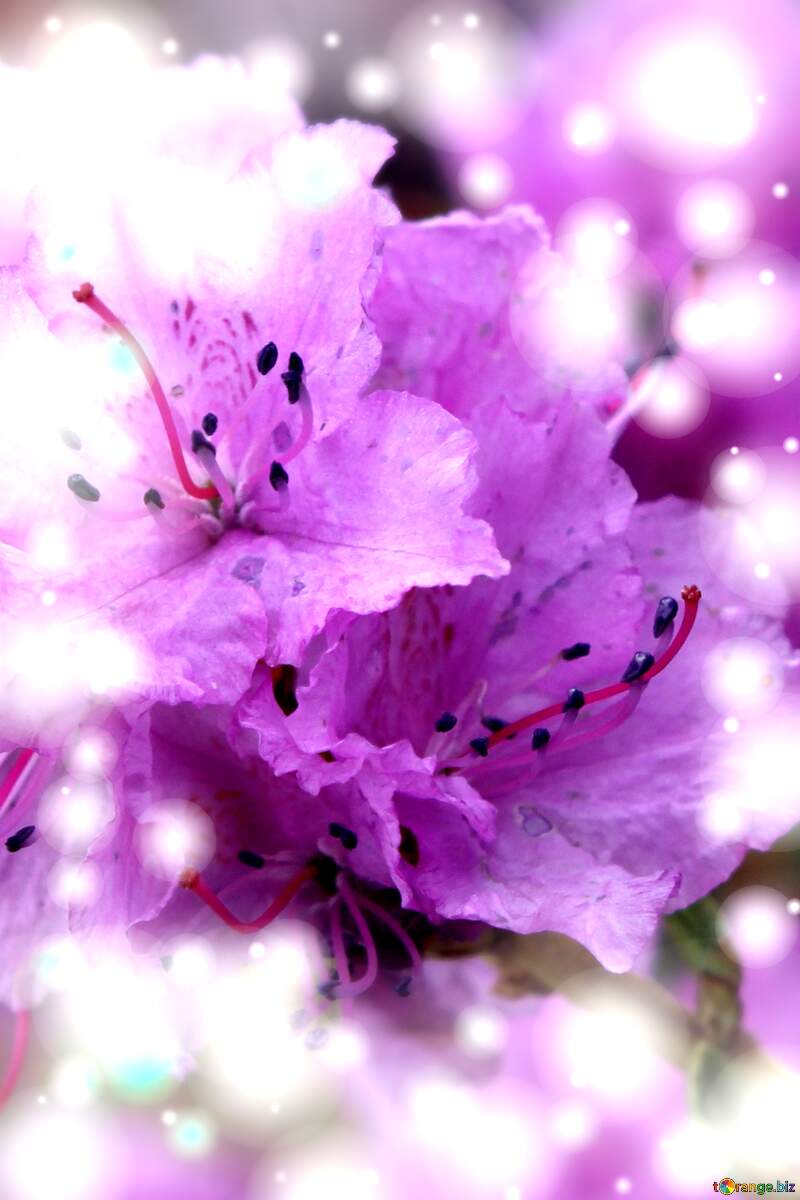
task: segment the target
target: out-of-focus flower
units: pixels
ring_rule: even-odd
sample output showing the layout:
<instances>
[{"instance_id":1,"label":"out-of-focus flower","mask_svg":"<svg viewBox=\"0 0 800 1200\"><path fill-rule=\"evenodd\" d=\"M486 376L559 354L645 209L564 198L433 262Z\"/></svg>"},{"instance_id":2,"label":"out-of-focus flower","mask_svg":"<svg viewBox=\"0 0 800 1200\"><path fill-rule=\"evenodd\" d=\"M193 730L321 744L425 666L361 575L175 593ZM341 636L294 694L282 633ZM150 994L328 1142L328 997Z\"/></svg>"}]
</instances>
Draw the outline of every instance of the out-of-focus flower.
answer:
<instances>
[{"instance_id":1,"label":"out-of-focus flower","mask_svg":"<svg viewBox=\"0 0 800 1200\"><path fill-rule=\"evenodd\" d=\"M532 88L510 133L477 143L473 157L459 157L457 169L466 200L488 209L508 198L532 202L554 231L554 245L585 261L587 247L597 262L606 261L608 246L631 246L635 261L605 285L628 332L625 361L635 387L634 418L617 455L645 499L672 491L702 497L713 455L731 445L758 445L796 435L795 384L797 365L790 313L797 304L796 265L790 257L800 249L800 223L794 193L791 116L797 104L797 79L790 47L796 38L797 15L788 0L773 0L757 11L745 1L689 0L670 7L632 0L566 6L544 20L529 51ZM488 187L483 198L472 184L488 154L503 185L496 194ZM675 357L668 373L653 358L666 346ZM706 392L713 400L707 417Z\"/></svg>"}]
</instances>

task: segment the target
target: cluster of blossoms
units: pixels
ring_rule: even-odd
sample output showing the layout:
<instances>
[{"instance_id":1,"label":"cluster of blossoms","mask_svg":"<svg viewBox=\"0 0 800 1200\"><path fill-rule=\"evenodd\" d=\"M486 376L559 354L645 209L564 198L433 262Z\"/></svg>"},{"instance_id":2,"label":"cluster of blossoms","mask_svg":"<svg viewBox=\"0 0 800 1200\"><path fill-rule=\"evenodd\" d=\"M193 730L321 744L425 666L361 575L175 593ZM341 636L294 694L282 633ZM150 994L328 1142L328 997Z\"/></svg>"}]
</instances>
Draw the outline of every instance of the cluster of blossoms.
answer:
<instances>
[{"instance_id":1,"label":"cluster of blossoms","mask_svg":"<svg viewBox=\"0 0 800 1200\"><path fill-rule=\"evenodd\" d=\"M252 934L292 904L321 934L331 973L319 981L320 1005L365 993L385 966L403 996L411 990L430 931L462 939L486 925L519 932L554 930L578 939L611 971L625 971L651 938L661 914L690 903L731 873L749 846L766 846L798 816L791 806L748 810L726 835L708 826L706 799L725 780L725 733L702 684L706 656L727 639L758 636L781 663L789 654L779 626L708 577L694 504L672 499L642 505L611 455L603 415L623 375L604 363L603 386L565 392L518 344L526 301L516 284L530 259L550 251L540 219L518 206L483 221L464 214L408 226L372 180L392 147L383 131L345 121L306 129L293 112L256 113L236 70L206 62L159 85L185 100L210 79L239 98L204 115L187 155L176 152L180 131L163 128L110 172L95 170L77 183L82 203L60 214L63 175L43 163L1 273L0 381L15 404L4 425L0 544L0 812L4 828L1 999L23 1013L37 999L39 950L65 934L96 941L123 930L156 953L204 921Z\"/></svg>"}]
</instances>

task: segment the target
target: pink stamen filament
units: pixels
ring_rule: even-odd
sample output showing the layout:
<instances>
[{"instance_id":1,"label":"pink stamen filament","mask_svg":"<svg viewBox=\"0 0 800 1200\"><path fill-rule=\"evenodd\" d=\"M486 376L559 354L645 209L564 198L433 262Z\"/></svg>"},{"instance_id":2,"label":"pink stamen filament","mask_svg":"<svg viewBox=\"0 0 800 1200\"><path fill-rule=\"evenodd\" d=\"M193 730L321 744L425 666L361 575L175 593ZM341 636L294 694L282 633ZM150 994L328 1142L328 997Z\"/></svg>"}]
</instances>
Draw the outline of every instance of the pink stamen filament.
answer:
<instances>
[{"instance_id":1,"label":"pink stamen filament","mask_svg":"<svg viewBox=\"0 0 800 1200\"><path fill-rule=\"evenodd\" d=\"M284 465L296 458L304 449L309 442L313 432L313 410L308 390L303 382L301 389L299 404L301 411L302 422L300 432L295 442L282 454L278 456L278 460Z\"/></svg>"},{"instance_id":2,"label":"pink stamen filament","mask_svg":"<svg viewBox=\"0 0 800 1200\"><path fill-rule=\"evenodd\" d=\"M354 997L368 990L376 980L378 971L378 955L371 933L359 905L346 880L340 876L338 885L341 900L347 908L354 922L367 957L365 972L354 982L350 976L341 931L341 918L336 904L332 913L332 932L334 936L334 953L341 982L337 990L338 994L343 997ZM339 961L340 955L343 959L344 976L340 968ZM337 928L339 940L340 954L337 954Z\"/></svg>"},{"instance_id":3,"label":"pink stamen filament","mask_svg":"<svg viewBox=\"0 0 800 1200\"><path fill-rule=\"evenodd\" d=\"M2 808L10 797L17 783L25 771L29 763L34 756L35 751L27 747L18 751L15 759L6 776L0 784L0 808Z\"/></svg>"},{"instance_id":4,"label":"pink stamen filament","mask_svg":"<svg viewBox=\"0 0 800 1200\"><path fill-rule=\"evenodd\" d=\"M619 682L585 694L583 707L627 693L631 688L651 681L668 666L688 639L696 619L701 593L696 586L687 586L682 591L684 611L681 625L665 652L639 679L631 682ZM564 708L563 702L556 702L529 715L511 723L488 738L489 749L515 734L526 730L562 713Z\"/></svg>"},{"instance_id":5,"label":"pink stamen filament","mask_svg":"<svg viewBox=\"0 0 800 1200\"><path fill-rule=\"evenodd\" d=\"M599 722L588 722L585 728L562 741L556 741L557 734L544 748L537 752L531 750L511 756L483 759L469 768L471 781L478 773L484 774L493 771L497 773L514 768L534 768L526 772L525 781L526 785L534 777L552 754L574 749L605 736L625 723L635 710L647 685L633 685L629 694L614 707L606 720ZM503 784L499 788L492 787L492 798L498 798L508 787L515 788L520 785L516 778L509 785Z\"/></svg>"},{"instance_id":6,"label":"pink stamen filament","mask_svg":"<svg viewBox=\"0 0 800 1200\"><path fill-rule=\"evenodd\" d=\"M385 925L402 945L407 953L411 964L412 972L415 976L420 974L422 970L422 961L417 948L413 941L401 924L397 921L382 907L361 895L358 902L362 910L366 910Z\"/></svg>"},{"instance_id":7,"label":"pink stamen filament","mask_svg":"<svg viewBox=\"0 0 800 1200\"><path fill-rule=\"evenodd\" d=\"M219 495L232 511L235 506L235 497L233 489L223 473L213 452L206 449L198 452L197 456L202 465L207 472Z\"/></svg>"},{"instance_id":8,"label":"pink stamen filament","mask_svg":"<svg viewBox=\"0 0 800 1200\"><path fill-rule=\"evenodd\" d=\"M4 1106L12 1094L15 1088L21 1073L29 1040L31 1019L29 1010L20 1010L15 1015L15 1025L10 1054L5 1074L0 1084L0 1109Z\"/></svg>"},{"instance_id":9,"label":"pink stamen filament","mask_svg":"<svg viewBox=\"0 0 800 1200\"><path fill-rule=\"evenodd\" d=\"M281 914L304 884L316 876L316 871L310 867L305 867L288 881L261 915L251 921L240 921L234 915L206 883L198 872L189 868L181 874L180 881L181 886L193 891L226 925L240 933L246 934L258 932L267 926Z\"/></svg>"},{"instance_id":10,"label":"pink stamen filament","mask_svg":"<svg viewBox=\"0 0 800 1200\"><path fill-rule=\"evenodd\" d=\"M219 494L214 486L201 486L195 483L188 470L173 416L163 388L149 359L140 343L124 324L95 293L92 284L85 283L73 293L75 300L86 305L111 328L118 334L135 358L147 382L161 418L175 466L181 483L187 493L199 500L214 500Z\"/></svg>"},{"instance_id":11,"label":"pink stamen filament","mask_svg":"<svg viewBox=\"0 0 800 1200\"><path fill-rule=\"evenodd\" d=\"M347 951L344 947L344 933L342 929L342 901L337 895L331 909L331 943L338 981L336 988L336 994L345 1002L345 1006L349 1007L347 1003L354 994L354 988L353 977L350 973Z\"/></svg>"}]
</instances>

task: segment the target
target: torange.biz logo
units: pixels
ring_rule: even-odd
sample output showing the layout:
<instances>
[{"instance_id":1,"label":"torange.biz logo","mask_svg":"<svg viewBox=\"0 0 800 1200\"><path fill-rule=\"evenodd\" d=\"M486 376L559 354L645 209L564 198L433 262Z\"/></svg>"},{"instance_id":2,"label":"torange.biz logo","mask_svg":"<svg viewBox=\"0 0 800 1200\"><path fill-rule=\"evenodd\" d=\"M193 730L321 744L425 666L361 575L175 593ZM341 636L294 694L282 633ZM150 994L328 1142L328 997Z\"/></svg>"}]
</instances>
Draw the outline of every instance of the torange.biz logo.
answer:
<instances>
[{"instance_id":1,"label":"torange.biz logo","mask_svg":"<svg viewBox=\"0 0 800 1200\"><path fill-rule=\"evenodd\" d=\"M774 1183L742 1183L736 1182L729 1176L713 1184L714 1191L725 1196L744 1193L752 1193L762 1196L766 1194L781 1193L795 1193L795 1183L787 1180L779 1180Z\"/></svg>"}]
</instances>

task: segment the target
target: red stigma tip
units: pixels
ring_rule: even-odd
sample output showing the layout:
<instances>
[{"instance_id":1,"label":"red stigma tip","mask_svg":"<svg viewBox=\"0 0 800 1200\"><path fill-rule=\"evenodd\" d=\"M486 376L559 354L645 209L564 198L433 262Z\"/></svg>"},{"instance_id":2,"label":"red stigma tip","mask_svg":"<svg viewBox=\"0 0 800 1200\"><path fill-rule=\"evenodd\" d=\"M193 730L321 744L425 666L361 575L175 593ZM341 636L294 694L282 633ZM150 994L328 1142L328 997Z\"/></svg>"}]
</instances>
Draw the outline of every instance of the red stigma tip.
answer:
<instances>
[{"instance_id":1,"label":"red stigma tip","mask_svg":"<svg viewBox=\"0 0 800 1200\"><path fill-rule=\"evenodd\" d=\"M685 585L681 591L681 598L687 603L698 603L702 595L701 591L697 585Z\"/></svg>"},{"instance_id":2,"label":"red stigma tip","mask_svg":"<svg viewBox=\"0 0 800 1200\"><path fill-rule=\"evenodd\" d=\"M178 880L180 886L187 889L191 890L195 888L199 879L199 872L193 868L185 868L181 873Z\"/></svg>"},{"instance_id":3,"label":"red stigma tip","mask_svg":"<svg viewBox=\"0 0 800 1200\"><path fill-rule=\"evenodd\" d=\"M94 288L92 284L88 282L84 282L80 287L73 291L72 295L75 300L80 303L86 303L94 296Z\"/></svg>"}]
</instances>

